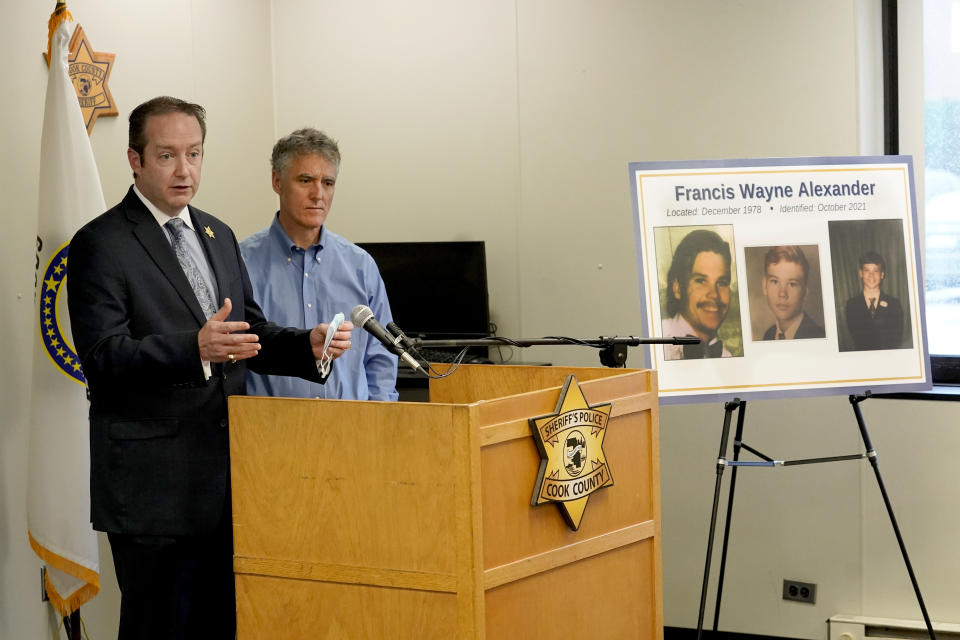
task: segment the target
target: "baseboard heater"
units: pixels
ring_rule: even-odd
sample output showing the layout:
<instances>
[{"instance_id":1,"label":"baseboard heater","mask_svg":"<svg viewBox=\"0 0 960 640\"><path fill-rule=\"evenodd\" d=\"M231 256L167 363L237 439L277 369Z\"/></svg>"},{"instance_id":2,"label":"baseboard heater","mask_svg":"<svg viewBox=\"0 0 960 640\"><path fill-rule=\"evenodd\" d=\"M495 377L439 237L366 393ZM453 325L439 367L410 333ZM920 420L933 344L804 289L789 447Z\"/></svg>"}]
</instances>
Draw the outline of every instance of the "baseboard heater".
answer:
<instances>
[{"instance_id":1,"label":"baseboard heater","mask_svg":"<svg viewBox=\"0 0 960 640\"><path fill-rule=\"evenodd\" d=\"M929 635L923 621L882 618L839 614L828 619L828 640L899 640L928 639ZM932 625L938 640L960 640L960 624L934 622Z\"/></svg>"}]
</instances>

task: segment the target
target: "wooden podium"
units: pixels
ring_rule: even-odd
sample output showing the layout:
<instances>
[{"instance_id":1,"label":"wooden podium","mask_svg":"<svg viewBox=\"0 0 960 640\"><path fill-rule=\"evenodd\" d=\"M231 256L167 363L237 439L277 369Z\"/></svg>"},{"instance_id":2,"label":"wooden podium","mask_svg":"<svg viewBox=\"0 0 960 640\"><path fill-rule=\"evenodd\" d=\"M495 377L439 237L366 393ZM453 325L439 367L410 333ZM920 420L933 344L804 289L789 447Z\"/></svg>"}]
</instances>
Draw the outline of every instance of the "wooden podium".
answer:
<instances>
[{"instance_id":1,"label":"wooden podium","mask_svg":"<svg viewBox=\"0 0 960 640\"><path fill-rule=\"evenodd\" d=\"M442 639L463 638L662 638L658 403L655 372L643 370L515 366L464 365L449 378L430 382L431 403L399 403L235 397L229 399L235 566L239 640L258 638ZM575 374L588 404L613 403L603 447L615 484L591 494L578 532L570 530L555 504L530 507L540 459L527 419L553 413L566 375Z\"/></svg>"}]
</instances>

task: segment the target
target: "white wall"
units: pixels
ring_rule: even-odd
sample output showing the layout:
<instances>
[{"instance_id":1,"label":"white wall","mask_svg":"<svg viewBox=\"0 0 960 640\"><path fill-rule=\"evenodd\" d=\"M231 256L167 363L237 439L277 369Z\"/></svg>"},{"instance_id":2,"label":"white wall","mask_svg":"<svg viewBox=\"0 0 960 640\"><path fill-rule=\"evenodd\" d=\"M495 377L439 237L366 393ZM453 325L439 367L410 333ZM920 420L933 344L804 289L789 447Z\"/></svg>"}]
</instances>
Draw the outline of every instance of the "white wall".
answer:
<instances>
[{"instance_id":1,"label":"white wall","mask_svg":"<svg viewBox=\"0 0 960 640\"><path fill-rule=\"evenodd\" d=\"M518 143L516 24L513 0L470 3L430 0L402 3L380 0L355 4L290 0L274 3L273 37L277 128L280 136L304 125L321 128L340 141L342 160L335 205L328 221L329 227L355 241L486 240L492 316L506 336L520 331L518 272L520 161ZM258 216L257 228L267 226L272 208Z\"/></svg>"},{"instance_id":2,"label":"white wall","mask_svg":"<svg viewBox=\"0 0 960 640\"><path fill-rule=\"evenodd\" d=\"M3 376L0 386L0 406L4 411L0 423L0 601L0 638L42 637L48 606L40 602L39 565L28 544L26 530L26 471L28 400L30 389L33 285L35 248L39 141L45 79L40 51L46 49L38 37L28 38L25 29L5 29L7 36L0 41L0 56L23 67L11 65L14 76L9 86L16 87L17 99L4 100L1 112L4 123L0 129L0 187L7 203L3 213L3 231L0 235L0 252L3 268L0 278L0 327L5 337ZM37 24L37 32L47 33L42 21L27 3L5 3L4 14L8 25Z\"/></svg>"},{"instance_id":3,"label":"white wall","mask_svg":"<svg viewBox=\"0 0 960 640\"><path fill-rule=\"evenodd\" d=\"M268 180L269 149L275 137L305 124L323 128L340 141L344 158L330 227L357 241L481 239L487 241L492 315L505 336L638 334L641 316L626 164L640 160L856 154L875 123L863 123L858 69L865 61L858 40L858 0L685 2L497 0L475 3L418 0L401 5L383 0L354 3L289 0L216 3L199 0L116 2L73 1L70 6L97 48L119 55L111 84L122 117L99 121L92 137L108 202L118 201L129 183L125 153L126 115L139 101L162 92L195 99L208 106L210 118L203 187L195 202L230 222L241 237L267 224L276 204ZM920 617L871 473L864 462L741 472L720 629L808 638L824 637L826 617L839 612ZM50 619L37 597L39 564L26 544L24 511L30 318L39 133L45 70L28 52L41 50L47 9L18 3L6 10L10 33L0 47L8 60L27 60L13 72L18 99L4 102L2 181L11 209L1 247L0 312L10 343L0 397L6 414L0 449L0 638L39 637ZM958 575L960 518L955 511L959 473L947 458L960 442L949 404L870 400L864 407L892 498L933 618L960 623L952 576ZM672 626L695 626L723 408L718 404L663 408L661 416L665 622ZM860 438L846 398L750 402L746 441L778 459L856 452ZM92 638L111 638L118 601L108 551L103 547L104 594L83 610ZM783 577L816 582L820 587L816 606L785 603L779 596ZM596 354L576 349L539 349L522 357L564 364L596 364Z\"/></svg>"}]
</instances>

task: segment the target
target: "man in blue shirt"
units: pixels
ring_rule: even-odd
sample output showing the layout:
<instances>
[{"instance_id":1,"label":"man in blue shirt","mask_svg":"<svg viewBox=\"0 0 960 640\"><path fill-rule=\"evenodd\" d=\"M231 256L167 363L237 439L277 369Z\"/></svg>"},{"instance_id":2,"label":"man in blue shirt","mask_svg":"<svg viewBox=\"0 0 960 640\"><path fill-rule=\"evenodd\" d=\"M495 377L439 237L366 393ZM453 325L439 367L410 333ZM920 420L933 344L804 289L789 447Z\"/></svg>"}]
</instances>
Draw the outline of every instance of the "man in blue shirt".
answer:
<instances>
[{"instance_id":1,"label":"man in blue shirt","mask_svg":"<svg viewBox=\"0 0 960 640\"><path fill-rule=\"evenodd\" d=\"M323 226L332 206L341 156L336 141L317 129L303 128L277 141L272 152L272 187L279 197L280 207L270 226L245 239L240 245L253 287L254 295L267 317L282 325L308 327L330 321L338 311L348 318L352 309L359 304L368 305L382 326L393 320L385 288L376 263L368 253ZM252 395L397 401L396 381L398 360L367 332L354 333L353 347L338 358L325 385L292 378L248 373L247 393Z\"/></svg>"}]
</instances>

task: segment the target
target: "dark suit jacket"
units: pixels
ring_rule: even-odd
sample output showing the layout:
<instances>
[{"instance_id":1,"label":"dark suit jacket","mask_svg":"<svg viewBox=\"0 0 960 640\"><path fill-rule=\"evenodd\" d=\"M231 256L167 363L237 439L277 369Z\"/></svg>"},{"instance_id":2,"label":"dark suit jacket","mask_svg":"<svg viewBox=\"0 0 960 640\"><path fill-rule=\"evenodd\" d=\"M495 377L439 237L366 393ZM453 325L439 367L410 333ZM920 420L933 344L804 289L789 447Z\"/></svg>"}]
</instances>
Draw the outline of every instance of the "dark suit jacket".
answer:
<instances>
[{"instance_id":1,"label":"dark suit jacket","mask_svg":"<svg viewBox=\"0 0 960 640\"><path fill-rule=\"evenodd\" d=\"M862 292L847 301L845 309L847 326L854 343L855 350L873 350L901 348L904 318L902 308L898 299L881 292L879 298L876 316L872 317Z\"/></svg>"},{"instance_id":2,"label":"dark suit jacket","mask_svg":"<svg viewBox=\"0 0 960 640\"><path fill-rule=\"evenodd\" d=\"M131 188L122 202L83 227L74 237L69 248L67 285L72 332L87 382L90 400L91 508L94 528L115 533L182 535L212 530L221 514L229 487L227 395L244 394L246 367L265 373L296 375L320 381L309 343L309 331L282 328L267 322L256 303L233 231L218 219L190 206L189 211L215 276L221 303L226 296L232 300L231 321L246 320L263 345L260 353L249 361L213 365L213 376L205 381L196 337L206 318L162 229ZM209 227L213 237L202 231Z\"/></svg>"},{"instance_id":3,"label":"dark suit jacket","mask_svg":"<svg viewBox=\"0 0 960 640\"><path fill-rule=\"evenodd\" d=\"M808 315L804 311L802 320L793 338L795 339L825 338L825 329L818 324ZM764 333L763 340L773 340L776 338L777 326L775 323Z\"/></svg>"}]
</instances>

